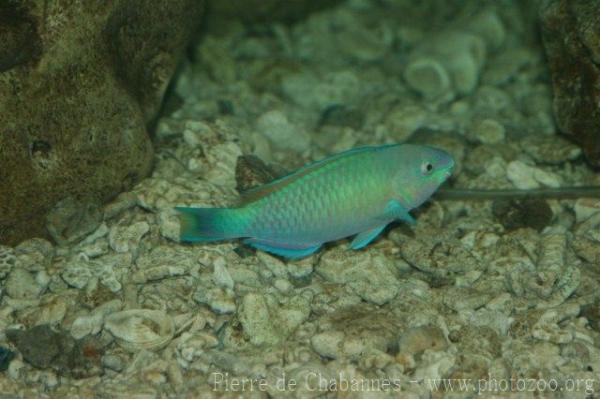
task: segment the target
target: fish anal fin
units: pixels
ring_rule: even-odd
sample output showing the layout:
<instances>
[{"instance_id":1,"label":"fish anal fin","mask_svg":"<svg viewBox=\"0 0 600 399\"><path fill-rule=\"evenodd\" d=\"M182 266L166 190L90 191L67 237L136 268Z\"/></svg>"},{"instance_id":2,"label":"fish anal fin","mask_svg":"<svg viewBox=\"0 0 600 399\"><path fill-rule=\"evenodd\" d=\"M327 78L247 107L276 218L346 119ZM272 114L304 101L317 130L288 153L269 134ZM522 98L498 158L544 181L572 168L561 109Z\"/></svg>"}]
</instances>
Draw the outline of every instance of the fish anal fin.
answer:
<instances>
[{"instance_id":1,"label":"fish anal fin","mask_svg":"<svg viewBox=\"0 0 600 399\"><path fill-rule=\"evenodd\" d=\"M260 250L284 257L290 259L298 259L306 257L317 251L321 246L321 244L314 245L303 247L290 247L280 246L275 243L272 243L268 241L251 238L244 240L244 243Z\"/></svg>"},{"instance_id":2,"label":"fish anal fin","mask_svg":"<svg viewBox=\"0 0 600 399\"><path fill-rule=\"evenodd\" d=\"M355 236L353 240L350 245L350 249L351 248L355 250L363 248L376 238L383 230L387 224L383 224L383 225L364 231Z\"/></svg>"}]
</instances>

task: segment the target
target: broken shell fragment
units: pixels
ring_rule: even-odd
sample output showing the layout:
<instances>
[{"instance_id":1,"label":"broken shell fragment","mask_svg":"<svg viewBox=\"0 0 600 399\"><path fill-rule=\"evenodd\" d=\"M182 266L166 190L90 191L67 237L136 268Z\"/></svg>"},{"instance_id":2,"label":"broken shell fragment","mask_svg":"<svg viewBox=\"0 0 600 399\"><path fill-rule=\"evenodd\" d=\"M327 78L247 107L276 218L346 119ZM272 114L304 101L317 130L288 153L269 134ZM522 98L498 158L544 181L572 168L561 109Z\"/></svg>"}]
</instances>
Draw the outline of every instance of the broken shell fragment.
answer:
<instances>
[{"instance_id":1,"label":"broken shell fragment","mask_svg":"<svg viewBox=\"0 0 600 399\"><path fill-rule=\"evenodd\" d=\"M105 328L115 337L117 342L121 347L130 352L134 352L144 349L152 351L156 351L162 349L172 340L175 330L173 319L168 315L162 311L146 309L132 309L114 313L107 317L105 321Z\"/></svg>"}]
</instances>

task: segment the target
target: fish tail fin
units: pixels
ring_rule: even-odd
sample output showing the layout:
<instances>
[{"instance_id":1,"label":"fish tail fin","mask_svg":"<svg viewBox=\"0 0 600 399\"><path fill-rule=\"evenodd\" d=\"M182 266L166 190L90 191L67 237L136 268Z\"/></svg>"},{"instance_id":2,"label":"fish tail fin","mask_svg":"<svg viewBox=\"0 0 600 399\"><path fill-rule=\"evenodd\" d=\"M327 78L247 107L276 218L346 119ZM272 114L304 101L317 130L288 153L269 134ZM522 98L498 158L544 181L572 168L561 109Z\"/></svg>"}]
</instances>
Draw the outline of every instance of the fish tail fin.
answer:
<instances>
[{"instance_id":1,"label":"fish tail fin","mask_svg":"<svg viewBox=\"0 0 600 399\"><path fill-rule=\"evenodd\" d=\"M243 213L240 208L204 208L176 207L175 209L179 212L180 222L180 240L184 242L204 242L217 241L238 238L244 236L245 222Z\"/></svg>"}]
</instances>

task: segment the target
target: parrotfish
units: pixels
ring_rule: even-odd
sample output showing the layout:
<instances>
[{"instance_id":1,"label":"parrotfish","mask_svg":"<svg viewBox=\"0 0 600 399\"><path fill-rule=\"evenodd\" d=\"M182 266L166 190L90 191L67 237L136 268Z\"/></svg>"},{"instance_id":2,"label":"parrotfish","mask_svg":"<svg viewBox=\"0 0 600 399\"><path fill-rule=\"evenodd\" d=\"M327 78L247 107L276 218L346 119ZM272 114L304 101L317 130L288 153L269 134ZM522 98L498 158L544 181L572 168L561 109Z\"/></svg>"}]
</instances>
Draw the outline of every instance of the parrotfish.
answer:
<instances>
[{"instance_id":1,"label":"parrotfish","mask_svg":"<svg viewBox=\"0 0 600 399\"><path fill-rule=\"evenodd\" d=\"M378 236L389 223L398 220L411 224L415 222L409 211L425 202L451 174L454 166L453 158L445 151L427 146L408 144L393 144L352 149L305 166L286 176L242 194L240 204L230 208L202 208L176 207L180 214L181 228L180 239L184 242L208 242L243 238L245 243L258 249L293 259L305 257L317 251L324 243L355 235L350 245L353 250L363 248Z\"/></svg>"}]
</instances>

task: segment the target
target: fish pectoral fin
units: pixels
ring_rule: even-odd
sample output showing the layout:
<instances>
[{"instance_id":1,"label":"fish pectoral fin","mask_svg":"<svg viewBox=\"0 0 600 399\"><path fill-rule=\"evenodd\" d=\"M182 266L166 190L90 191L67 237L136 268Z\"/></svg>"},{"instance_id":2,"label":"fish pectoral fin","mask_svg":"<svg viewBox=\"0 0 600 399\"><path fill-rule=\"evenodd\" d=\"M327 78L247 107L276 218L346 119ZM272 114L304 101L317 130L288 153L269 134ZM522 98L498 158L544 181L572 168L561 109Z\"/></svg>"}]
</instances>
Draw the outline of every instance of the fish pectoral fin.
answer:
<instances>
[{"instance_id":1,"label":"fish pectoral fin","mask_svg":"<svg viewBox=\"0 0 600 399\"><path fill-rule=\"evenodd\" d=\"M298 259L306 257L317 251L321 246L321 244L303 247L302 246L298 247L297 246L289 247L283 244L259 239L250 238L243 241L244 243L257 249L291 259Z\"/></svg>"},{"instance_id":2,"label":"fish pectoral fin","mask_svg":"<svg viewBox=\"0 0 600 399\"><path fill-rule=\"evenodd\" d=\"M391 200L387 203L385 214L393 219L398 219L403 221L411 225L417 224L416 223L415 219L411 216L406 208L396 200Z\"/></svg>"},{"instance_id":3,"label":"fish pectoral fin","mask_svg":"<svg viewBox=\"0 0 600 399\"><path fill-rule=\"evenodd\" d=\"M352 242L349 247L355 250L362 248L367 245L379 235L386 226L388 224L383 224L385 225L378 226L374 228L364 231L356 235Z\"/></svg>"}]
</instances>

